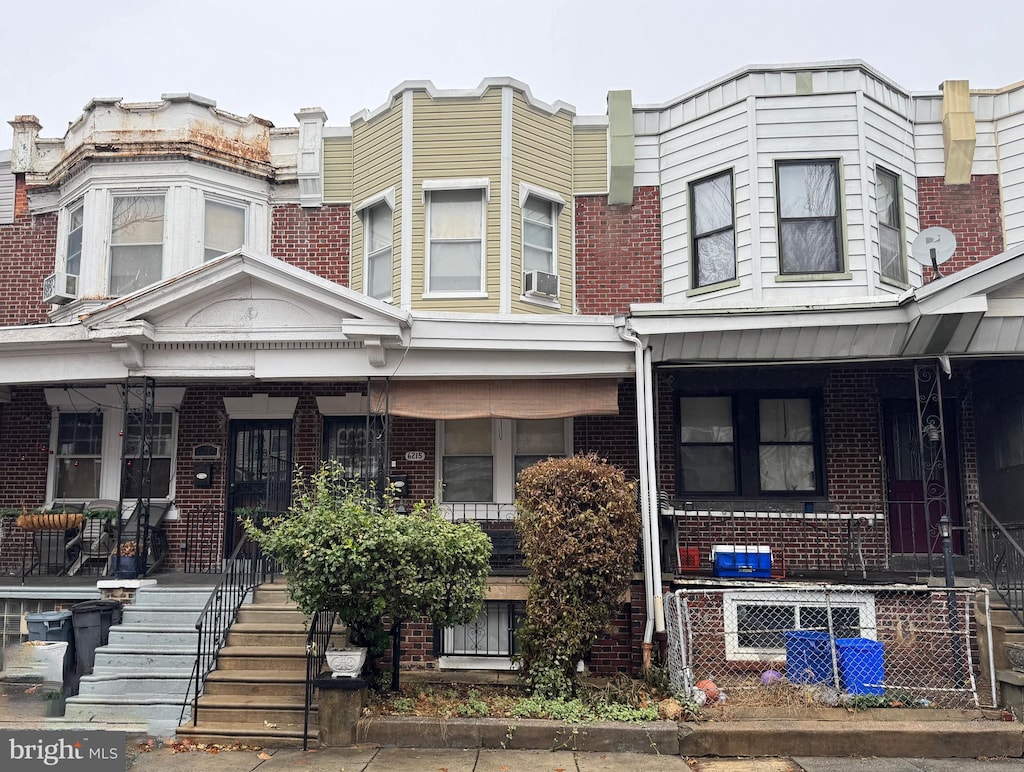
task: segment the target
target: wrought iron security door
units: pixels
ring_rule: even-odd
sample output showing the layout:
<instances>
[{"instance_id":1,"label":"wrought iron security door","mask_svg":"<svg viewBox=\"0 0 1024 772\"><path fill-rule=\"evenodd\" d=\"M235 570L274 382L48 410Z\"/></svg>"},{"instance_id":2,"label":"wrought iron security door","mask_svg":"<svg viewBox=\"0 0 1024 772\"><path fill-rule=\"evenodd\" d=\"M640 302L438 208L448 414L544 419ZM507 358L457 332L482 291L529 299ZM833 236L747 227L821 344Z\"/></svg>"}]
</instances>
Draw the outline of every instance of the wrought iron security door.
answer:
<instances>
[{"instance_id":1,"label":"wrought iron security door","mask_svg":"<svg viewBox=\"0 0 1024 772\"><path fill-rule=\"evenodd\" d=\"M290 504L292 465L292 423L288 420L266 421L233 421L230 428L231 442L229 465L230 473L225 539L226 554L231 554L240 534L240 517L252 512L275 513L286 511Z\"/></svg>"}]
</instances>

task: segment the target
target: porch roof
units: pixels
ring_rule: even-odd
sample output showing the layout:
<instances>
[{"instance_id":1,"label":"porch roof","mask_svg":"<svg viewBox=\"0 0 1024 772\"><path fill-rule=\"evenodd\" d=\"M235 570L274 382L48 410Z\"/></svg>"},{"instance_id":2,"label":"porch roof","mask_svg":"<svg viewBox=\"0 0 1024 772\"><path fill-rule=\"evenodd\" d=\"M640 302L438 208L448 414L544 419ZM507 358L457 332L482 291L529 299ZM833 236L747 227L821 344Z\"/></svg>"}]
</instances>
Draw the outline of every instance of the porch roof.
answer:
<instances>
[{"instance_id":1,"label":"porch roof","mask_svg":"<svg viewBox=\"0 0 1024 772\"><path fill-rule=\"evenodd\" d=\"M996 256L898 296L793 306L738 307L709 309L652 304L633 305L629 327L651 346L654 361L664 363L820 362L910 359L931 356L983 356L1024 354L1024 243Z\"/></svg>"},{"instance_id":2,"label":"porch roof","mask_svg":"<svg viewBox=\"0 0 1024 772\"><path fill-rule=\"evenodd\" d=\"M74 322L0 328L0 356L4 356L0 385L120 380L130 374L177 380L242 379L275 380L347 380L371 377L425 378L476 377L501 378L618 377L633 372L633 346L620 338L609 316L442 314L416 314L371 298L272 257L237 250L182 274L99 306L85 308Z\"/></svg>"}]
</instances>

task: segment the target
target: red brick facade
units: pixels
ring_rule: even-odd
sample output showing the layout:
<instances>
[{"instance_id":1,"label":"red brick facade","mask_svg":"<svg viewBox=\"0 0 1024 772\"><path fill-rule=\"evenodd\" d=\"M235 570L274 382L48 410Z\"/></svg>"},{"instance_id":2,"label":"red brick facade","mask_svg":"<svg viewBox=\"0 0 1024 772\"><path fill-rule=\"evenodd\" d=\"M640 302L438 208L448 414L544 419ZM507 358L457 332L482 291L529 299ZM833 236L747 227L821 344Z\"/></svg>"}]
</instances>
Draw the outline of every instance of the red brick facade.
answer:
<instances>
[{"instance_id":1,"label":"red brick facade","mask_svg":"<svg viewBox=\"0 0 1024 772\"><path fill-rule=\"evenodd\" d=\"M661 298L662 270L661 203L658 187L639 187L634 190L634 199L632 205L610 206L606 196L578 196L575 201L576 223L576 304L581 314L608 314L627 313L631 303L659 302Z\"/></svg>"},{"instance_id":2,"label":"red brick facade","mask_svg":"<svg viewBox=\"0 0 1024 772\"><path fill-rule=\"evenodd\" d=\"M948 228L956 236L957 248L952 258L940 267L943 276L958 271L1004 251L1001 195L998 175L973 175L968 185L946 185L941 177L918 178L918 204L921 229L936 226ZM935 279L933 270L929 266L923 270L925 284Z\"/></svg>"},{"instance_id":3,"label":"red brick facade","mask_svg":"<svg viewBox=\"0 0 1024 772\"><path fill-rule=\"evenodd\" d=\"M23 175L16 178L15 204L15 218L12 224L0 225L0 275L3 279L3 300L0 304L0 326L11 326L46 323L48 307L42 300L42 279L54 271L57 216L53 213L34 215L28 214L28 204Z\"/></svg>"},{"instance_id":4,"label":"red brick facade","mask_svg":"<svg viewBox=\"0 0 1024 772\"><path fill-rule=\"evenodd\" d=\"M303 208L297 205L274 207L271 234L271 254L277 258L336 283L348 286L350 249L350 207L346 205L327 205L317 208Z\"/></svg>"}]
</instances>

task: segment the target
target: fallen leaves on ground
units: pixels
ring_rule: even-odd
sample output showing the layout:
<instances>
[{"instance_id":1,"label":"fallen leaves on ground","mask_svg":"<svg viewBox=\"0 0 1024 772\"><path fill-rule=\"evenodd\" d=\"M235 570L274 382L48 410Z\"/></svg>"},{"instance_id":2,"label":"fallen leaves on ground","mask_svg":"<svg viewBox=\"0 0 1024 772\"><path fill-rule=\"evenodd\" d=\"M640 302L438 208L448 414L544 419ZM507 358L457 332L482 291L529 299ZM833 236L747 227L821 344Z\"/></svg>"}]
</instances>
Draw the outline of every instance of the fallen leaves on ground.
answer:
<instances>
[{"instance_id":1,"label":"fallen leaves on ground","mask_svg":"<svg viewBox=\"0 0 1024 772\"><path fill-rule=\"evenodd\" d=\"M252 745L246 745L240 742L226 744L210 743L194 743L186 739L182 740L169 740L165 743L172 753L199 752L214 754L225 752L245 751L249 752L262 750L262 746ZM152 746L144 749L140 745L139 749L145 752L152 749Z\"/></svg>"}]
</instances>

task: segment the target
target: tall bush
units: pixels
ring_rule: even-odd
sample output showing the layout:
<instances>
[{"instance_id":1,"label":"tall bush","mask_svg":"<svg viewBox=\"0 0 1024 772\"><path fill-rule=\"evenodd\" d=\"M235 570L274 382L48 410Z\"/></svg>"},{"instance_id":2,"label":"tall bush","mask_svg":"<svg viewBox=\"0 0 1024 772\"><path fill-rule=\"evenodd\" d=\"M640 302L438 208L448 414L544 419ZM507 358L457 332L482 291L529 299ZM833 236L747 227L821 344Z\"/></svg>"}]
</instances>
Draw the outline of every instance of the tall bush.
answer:
<instances>
[{"instance_id":1,"label":"tall bush","mask_svg":"<svg viewBox=\"0 0 1024 772\"><path fill-rule=\"evenodd\" d=\"M426 617L443 626L467 623L481 613L492 544L476 523L451 523L435 507L419 503L410 514L398 512L389 497L382 504L358 486L344 479L337 464L323 463L309 478L297 472L293 485L293 503L286 516L265 519L261 527L246 523L247 533L284 566L290 595L304 612L334 611L348 628L351 644L368 647L370 657L376 659L388 649L388 635L381 620L387 615L392 623Z\"/></svg>"},{"instance_id":2,"label":"tall bush","mask_svg":"<svg viewBox=\"0 0 1024 772\"><path fill-rule=\"evenodd\" d=\"M640 527L635 484L619 469L591 454L543 461L521 472L517 487L518 530L530 575L526 618L518 634L521 683L533 693L550 698L575 694L577 662L589 652L601 631L607 627L632 577Z\"/></svg>"}]
</instances>

